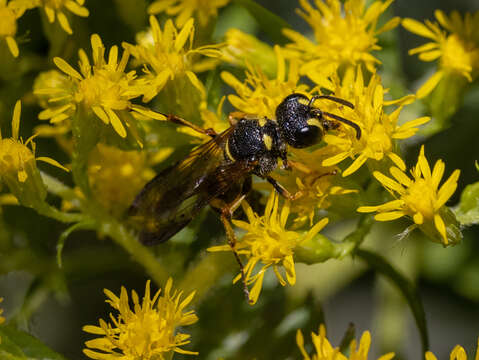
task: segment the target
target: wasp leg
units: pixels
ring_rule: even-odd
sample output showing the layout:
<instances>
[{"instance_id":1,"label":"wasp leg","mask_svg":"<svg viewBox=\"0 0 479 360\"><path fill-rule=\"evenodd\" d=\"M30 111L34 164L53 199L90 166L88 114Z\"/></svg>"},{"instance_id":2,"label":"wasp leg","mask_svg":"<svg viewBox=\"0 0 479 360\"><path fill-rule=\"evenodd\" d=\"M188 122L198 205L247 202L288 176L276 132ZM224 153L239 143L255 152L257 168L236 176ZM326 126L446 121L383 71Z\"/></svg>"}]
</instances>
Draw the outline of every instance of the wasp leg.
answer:
<instances>
[{"instance_id":1,"label":"wasp leg","mask_svg":"<svg viewBox=\"0 0 479 360\"><path fill-rule=\"evenodd\" d=\"M167 116L167 121L173 122L173 123L189 127L199 133L210 136L210 137L214 138L218 135L217 134L214 129L210 128L204 129L190 122L175 115L169 114L165 116Z\"/></svg>"},{"instance_id":2,"label":"wasp leg","mask_svg":"<svg viewBox=\"0 0 479 360\"><path fill-rule=\"evenodd\" d=\"M297 193L292 194L285 188L274 179L272 177L268 176L267 175L266 180L273 186L277 192L287 199L292 201L297 199L303 196L303 192L301 190L296 192Z\"/></svg>"},{"instance_id":3,"label":"wasp leg","mask_svg":"<svg viewBox=\"0 0 479 360\"><path fill-rule=\"evenodd\" d=\"M250 298L249 292L246 281L244 266L241 260L237 251L236 250L236 246L237 240L230 222L231 217L231 213L229 208L225 208L222 212L220 217L226 232L229 244L235 257L240 269L241 276L243 287L243 291L246 299L250 304L252 301Z\"/></svg>"}]
</instances>

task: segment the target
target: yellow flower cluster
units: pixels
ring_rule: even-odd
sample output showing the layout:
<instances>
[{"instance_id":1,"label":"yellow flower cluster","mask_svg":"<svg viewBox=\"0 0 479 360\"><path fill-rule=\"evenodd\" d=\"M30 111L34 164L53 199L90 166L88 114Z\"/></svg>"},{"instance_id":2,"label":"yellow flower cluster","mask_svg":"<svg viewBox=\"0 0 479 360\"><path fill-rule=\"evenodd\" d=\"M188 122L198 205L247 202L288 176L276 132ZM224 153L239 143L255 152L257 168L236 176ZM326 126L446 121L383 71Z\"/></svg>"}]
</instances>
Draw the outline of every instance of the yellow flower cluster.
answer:
<instances>
[{"instance_id":1,"label":"yellow flower cluster","mask_svg":"<svg viewBox=\"0 0 479 360\"><path fill-rule=\"evenodd\" d=\"M420 36L430 39L431 41L409 51L409 55L419 54L419 58L423 61L432 62L430 61L439 60L438 69L417 91L417 96L420 98L427 96L446 75L457 75L465 78L468 82L472 82L476 78L479 73L479 39L477 35L479 31L479 11L473 14L467 13L463 20L457 11L452 12L450 17L440 10L436 10L435 15L438 22L434 22L426 20L425 25L413 19L407 18L402 21L402 25L408 30Z\"/></svg>"},{"instance_id":2,"label":"yellow flower cluster","mask_svg":"<svg viewBox=\"0 0 479 360\"><path fill-rule=\"evenodd\" d=\"M276 192L272 192L268 200L263 216L258 216L247 203L243 201L243 207L249 222L233 220L233 224L242 229L246 230L246 234L239 240L234 249L240 254L248 257L248 262L245 267L245 280L247 285L253 284L250 296L252 304L256 303L260 294L265 273L268 268L272 267L281 285L285 286L286 282L279 270L280 265L284 270L287 282L293 286L296 281L296 275L293 258L294 249L302 243L312 239L328 222L327 218L320 220L305 233L286 229L286 225L290 212L290 206L287 201L280 209L279 202L279 196ZM229 245L210 247L208 251L232 251ZM257 263L261 263L261 269L256 273L254 273ZM241 274L234 279L234 283L241 279Z\"/></svg>"},{"instance_id":3,"label":"yellow flower cluster","mask_svg":"<svg viewBox=\"0 0 479 360\"><path fill-rule=\"evenodd\" d=\"M89 17L89 10L83 6L85 0L0 0L0 38L4 39L11 53L14 57L18 57L19 53L19 49L15 37L17 30L17 21L27 10L35 8L43 8L49 23L53 23L56 18L64 31L71 35L73 33L67 16L65 10L81 17Z\"/></svg>"},{"instance_id":4,"label":"yellow flower cluster","mask_svg":"<svg viewBox=\"0 0 479 360\"><path fill-rule=\"evenodd\" d=\"M109 315L112 323L108 323L101 319L98 326L88 325L83 327L83 331L101 337L85 342L87 349L82 350L88 357L98 360L123 359L127 360L160 360L171 359L174 352L184 354L197 354L197 353L180 348L190 342L188 334L177 332L179 327L190 325L199 320L193 311L184 311L194 297L194 292L182 299L183 292L172 289L172 279L169 278L162 293L159 289L152 297L150 293L150 281L146 282L145 293L141 302L137 293L132 290L131 297L134 306L130 308L127 290L122 286L120 297L105 288L105 293L108 298L107 302L119 313L115 316Z\"/></svg>"},{"instance_id":5,"label":"yellow flower cluster","mask_svg":"<svg viewBox=\"0 0 479 360\"><path fill-rule=\"evenodd\" d=\"M338 348L334 348L330 343L326 336L326 329L322 323L317 334L312 331L311 335L315 351L311 357L306 350L304 344L304 339L301 331L298 329L296 336L296 341L304 360L367 360L370 346L371 344L371 336L369 331L365 331L361 337L358 348L356 341L352 339L349 350L349 356L346 356L341 353ZM389 360L394 358L395 354L393 353L388 353L379 357L378 360Z\"/></svg>"}]
</instances>

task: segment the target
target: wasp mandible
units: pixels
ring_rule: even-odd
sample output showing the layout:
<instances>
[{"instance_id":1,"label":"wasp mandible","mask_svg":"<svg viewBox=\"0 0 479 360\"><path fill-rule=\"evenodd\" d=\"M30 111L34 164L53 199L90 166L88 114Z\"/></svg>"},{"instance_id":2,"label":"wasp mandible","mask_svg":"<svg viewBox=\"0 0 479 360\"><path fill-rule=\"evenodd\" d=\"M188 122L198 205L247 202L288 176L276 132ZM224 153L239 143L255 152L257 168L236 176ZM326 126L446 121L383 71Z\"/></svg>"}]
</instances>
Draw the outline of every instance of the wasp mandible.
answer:
<instances>
[{"instance_id":1,"label":"wasp mandible","mask_svg":"<svg viewBox=\"0 0 479 360\"><path fill-rule=\"evenodd\" d=\"M235 249L236 238L230 222L233 214L252 187L252 174L265 179L283 196L291 200L297 198L298 194L292 194L269 175L278 166L278 158L282 161L284 167L289 168L287 156L287 147L303 148L318 144L327 130L338 128L340 122L355 128L357 139L361 137L361 129L357 124L332 113L325 112L312 105L319 99L329 100L351 108L355 108L350 102L330 95L318 95L311 98L299 93L293 93L285 98L276 109L276 120L245 114L229 116L231 127L218 134L212 129L203 129L174 115L165 115L168 121L189 127L200 133L210 136L210 140L192 151L187 157L161 172L147 184L137 196L128 211L132 223L139 232L139 240L146 245L152 245L166 241L182 229L208 204L218 210L228 238L228 242L232 249L241 271L245 295L249 299L248 291L245 283L243 265Z\"/></svg>"}]
</instances>

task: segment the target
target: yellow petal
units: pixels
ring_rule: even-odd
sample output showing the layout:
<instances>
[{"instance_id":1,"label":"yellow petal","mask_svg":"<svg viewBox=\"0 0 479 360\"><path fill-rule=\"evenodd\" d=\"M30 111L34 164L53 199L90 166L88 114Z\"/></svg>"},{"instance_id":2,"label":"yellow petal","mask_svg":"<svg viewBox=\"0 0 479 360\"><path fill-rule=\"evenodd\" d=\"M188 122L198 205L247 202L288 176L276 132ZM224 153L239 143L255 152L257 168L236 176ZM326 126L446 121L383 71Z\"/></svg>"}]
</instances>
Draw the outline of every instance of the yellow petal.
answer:
<instances>
[{"instance_id":1,"label":"yellow petal","mask_svg":"<svg viewBox=\"0 0 479 360\"><path fill-rule=\"evenodd\" d=\"M190 18L185 24L176 38L174 48L175 46L175 52L179 52L184 46L189 36L191 36L194 31L194 27L193 26L194 22L194 18Z\"/></svg>"},{"instance_id":2,"label":"yellow petal","mask_svg":"<svg viewBox=\"0 0 479 360\"><path fill-rule=\"evenodd\" d=\"M257 301L259 297L260 293L262 289L262 285L265 272L263 268L258 275L258 276L250 292L250 305L254 305Z\"/></svg>"},{"instance_id":3,"label":"yellow petal","mask_svg":"<svg viewBox=\"0 0 479 360\"><path fill-rule=\"evenodd\" d=\"M105 112L102 107L98 106L93 106L91 107L94 113L107 125L109 124L110 120L108 116Z\"/></svg>"},{"instance_id":4,"label":"yellow petal","mask_svg":"<svg viewBox=\"0 0 479 360\"><path fill-rule=\"evenodd\" d=\"M404 193L404 189L400 184L386 176L381 173L377 171L373 171L373 175L382 185L395 191L399 193L400 194Z\"/></svg>"},{"instance_id":5,"label":"yellow petal","mask_svg":"<svg viewBox=\"0 0 479 360\"><path fill-rule=\"evenodd\" d=\"M105 110L115 131L122 137L125 138L127 133L120 119L116 113L112 110L108 108L103 109Z\"/></svg>"},{"instance_id":6,"label":"yellow petal","mask_svg":"<svg viewBox=\"0 0 479 360\"><path fill-rule=\"evenodd\" d=\"M406 166L404 162L400 156L395 153L391 152L387 154L389 155L388 156L393 162L400 170L404 171L406 170Z\"/></svg>"},{"instance_id":7,"label":"yellow petal","mask_svg":"<svg viewBox=\"0 0 479 360\"><path fill-rule=\"evenodd\" d=\"M61 26L67 33L71 35L73 32L71 28L67 18L63 12L59 11L58 10L57 17L59 22Z\"/></svg>"},{"instance_id":8,"label":"yellow petal","mask_svg":"<svg viewBox=\"0 0 479 360\"><path fill-rule=\"evenodd\" d=\"M386 212L375 215L375 220L380 221L388 221L397 219L405 215L406 214L402 211L393 211L389 212Z\"/></svg>"},{"instance_id":9,"label":"yellow petal","mask_svg":"<svg viewBox=\"0 0 479 360\"><path fill-rule=\"evenodd\" d=\"M413 19L409 18L406 18L402 20L402 26L406 28L409 31L421 36L432 39L433 40L437 40L437 36L427 27L423 24Z\"/></svg>"},{"instance_id":10,"label":"yellow petal","mask_svg":"<svg viewBox=\"0 0 479 360\"><path fill-rule=\"evenodd\" d=\"M49 164L59 168L67 172L69 172L69 169L65 167L55 160L51 158L47 157L37 157L36 160L45 162Z\"/></svg>"},{"instance_id":11,"label":"yellow petal","mask_svg":"<svg viewBox=\"0 0 479 360\"><path fill-rule=\"evenodd\" d=\"M357 170L366 162L367 158L365 155L362 154L356 158L353 162L342 174L343 177L345 177L353 173Z\"/></svg>"},{"instance_id":12,"label":"yellow petal","mask_svg":"<svg viewBox=\"0 0 479 360\"><path fill-rule=\"evenodd\" d=\"M434 50L430 51L424 52L419 55L419 59L423 61L428 62L433 61L437 59L442 56L442 51L440 50Z\"/></svg>"},{"instance_id":13,"label":"yellow petal","mask_svg":"<svg viewBox=\"0 0 479 360\"><path fill-rule=\"evenodd\" d=\"M18 140L19 136L20 117L21 115L21 101L17 100L15 104L12 119L12 135L13 139Z\"/></svg>"},{"instance_id":14,"label":"yellow petal","mask_svg":"<svg viewBox=\"0 0 479 360\"><path fill-rule=\"evenodd\" d=\"M6 36L5 39L8 47L13 57L18 57L19 53L18 45L17 44L15 40L12 36Z\"/></svg>"},{"instance_id":15,"label":"yellow petal","mask_svg":"<svg viewBox=\"0 0 479 360\"><path fill-rule=\"evenodd\" d=\"M442 78L444 74L443 71L438 71L430 77L417 91L416 94L419 99L423 98L429 94L437 85Z\"/></svg>"},{"instance_id":16,"label":"yellow petal","mask_svg":"<svg viewBox=\"0 0 479 360\"><path fill-rule=\"evenodd\" d=\"M77 2L69 0L67 0L65 3L65 7L73 13L81 17L88 17L89 15L89 11L88 9L84 7L79 5Z\"/></svg>"},{"instance_id":17,"label":"yellow petal","mask_svg":"<svg viewBox=\"0 0 479 360\"><path fill-rule=\"evenodd\" d=\"M438 209L447 202L448 199L452 196L455 191L457 187L457 182L460 175L460 170L456 169L441 187L438 192L438 197L435 206Z\"/></svg>"},{"instance_id":18,"label":"yellow petal","mask_svg":"<svg viewBox=\"0 0 479 360\"><path fill-rule=\"evenodd\" d=\"M74 68L69 65L66 61L59 57L54 57L53 61L58 68L66 74L70 76L79 80L83 80L83 78Z\"/></svg>"},{"instance_id":19,"label":"yellow petal","mask_svg":"<svg viewBox=\"0 0 479 360\"><path fill-rule=\"evenodd\" d=\"M446 228L444 222L439 214L435 214L434 219L435 226L438 231L442 237L443 239L444 244L446 245L448 244L448 240L446 234Z\"/></svg>"},{"instance_id":20,"label":"yellow petal","mask_svg":"<svg viewBox=\"0 0 479 360\"><path fill-rule=\"evenodd\" d=\"M423 52L428 51L439 48L439 44L435 42L430 42L425 44L410 50L408 52L409 55L412 55Z\"/></svg>"},{"instance_id":21,"label":"yellow petal","mask_svg":"<svg viewBox=\"0 0 479 360\"><path fill-rule=\"evenodd\" d=\"M199 91L201 96L203 99L206 98L206 91L202 83L201 82L194 73L190 71L187 71L185 72L188 78L195 88Z\"/></svg>"}]
</instances>

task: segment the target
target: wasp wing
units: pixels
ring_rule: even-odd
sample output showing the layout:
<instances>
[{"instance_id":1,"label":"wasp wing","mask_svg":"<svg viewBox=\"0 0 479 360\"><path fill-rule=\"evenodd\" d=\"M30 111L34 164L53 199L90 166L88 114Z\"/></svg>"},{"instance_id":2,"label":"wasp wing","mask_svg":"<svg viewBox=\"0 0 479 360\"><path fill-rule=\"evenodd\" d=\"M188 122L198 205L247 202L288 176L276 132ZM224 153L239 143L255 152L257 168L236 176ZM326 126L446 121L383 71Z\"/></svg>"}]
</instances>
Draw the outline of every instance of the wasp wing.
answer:
<instances>
[{"instance_id":1,"label":"wasp wing","mask_svg":"<svg viewBox=\"0 0 479 360\"><path fill-rule=\"evenodd\" d=\"M195 149L183 160L161 172L145 186L135 199L129 210L130 220L134 227L140 230L140 241L147 246L166 241L189 223L196 214L214 198L223 194L234 184L252 170L253 165L245 161L227 162L224 157L224 146L233 128L229 128L211 140Z\"/></svg>"}]
</instances>

